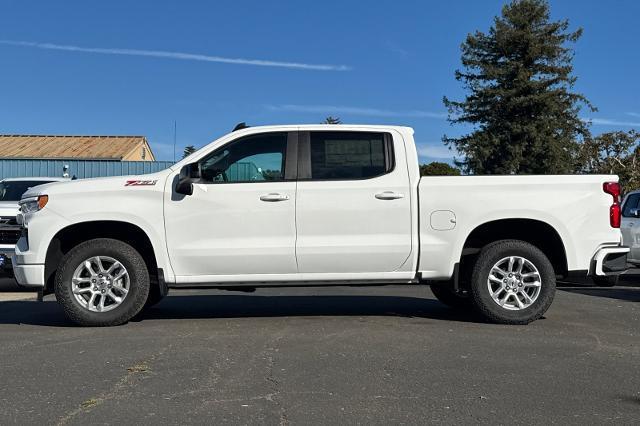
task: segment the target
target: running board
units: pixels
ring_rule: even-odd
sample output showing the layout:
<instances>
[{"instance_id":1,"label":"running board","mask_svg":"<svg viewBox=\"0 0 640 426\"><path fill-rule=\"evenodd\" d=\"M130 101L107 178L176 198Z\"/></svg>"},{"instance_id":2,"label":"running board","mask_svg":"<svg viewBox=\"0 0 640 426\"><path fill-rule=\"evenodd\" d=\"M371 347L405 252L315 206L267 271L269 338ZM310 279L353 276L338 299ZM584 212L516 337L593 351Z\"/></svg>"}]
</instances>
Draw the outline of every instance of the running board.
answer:
<instances>
[{"instance_id":1,"label":"running board","mask_svg":"<svg viewBox=\"0 0 640 426\"><path fill-rule=\"evenodd\" d=\"M225 282L213 283L209 282L205 283L167 283L169 289L218 289L234 291L254 291L248 289L263 288L280 288L291 287L295 288L302 287L332 287L345 286L352 287L402 285L413 285L421 283L417 280L398 280L394 281L386 280L341 281L312 281L290 282L286 281L282 282Z\"/></svg>"}]
</instances>

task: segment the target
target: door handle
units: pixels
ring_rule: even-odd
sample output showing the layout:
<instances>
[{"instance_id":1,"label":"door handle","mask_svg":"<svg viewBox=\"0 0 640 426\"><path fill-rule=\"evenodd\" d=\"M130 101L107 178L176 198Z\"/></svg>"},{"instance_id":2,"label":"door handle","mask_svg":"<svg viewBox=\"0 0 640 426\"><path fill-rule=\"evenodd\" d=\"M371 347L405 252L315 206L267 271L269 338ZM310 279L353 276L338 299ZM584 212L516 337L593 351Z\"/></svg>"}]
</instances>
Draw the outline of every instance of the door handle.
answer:
<instances>
[{"instance_id":1,"label":"door handle","mask_svg":"<svg viewBox=\"0 0 640 426\"><path fill-rule=\"evenodd\" d=\"M262 201L269 202L276 202L289 200L290 197L287 195L276 193L271 193L260 196L260 200Z\"/></svg>"},{"instance_id":2,"label":"door handle","mask_svg":"<svg viewBox=\"0 0 640 426\"><path fill-rule=\"evenodd\" d=\"M382 200L392 200L404 198L404 194L398 193L391 191L386 191L379 193L375 194L375 198Z\"/></svg>"}]
</instances>

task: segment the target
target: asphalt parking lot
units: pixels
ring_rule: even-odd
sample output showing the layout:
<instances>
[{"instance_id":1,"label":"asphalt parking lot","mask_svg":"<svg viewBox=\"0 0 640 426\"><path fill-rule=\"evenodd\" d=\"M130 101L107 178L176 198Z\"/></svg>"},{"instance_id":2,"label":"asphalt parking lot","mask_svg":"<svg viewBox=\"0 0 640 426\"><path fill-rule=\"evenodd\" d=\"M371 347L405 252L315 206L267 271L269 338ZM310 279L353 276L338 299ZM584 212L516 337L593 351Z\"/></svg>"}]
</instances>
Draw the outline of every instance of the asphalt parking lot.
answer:
<instances>
[{"instance_id":1,"label":"asphalt parking lot","mask_svg":"<svg viewBox=\"0 0 640 426\"><path fill-rule=\"evenodd\" d=\"M120 327L100 329L81 328L69 324L50 295L42 303L26 300L0 302L0 416L2 424L130 424L134 423L257 424L521 423L532 424L639 423L640 409L640 289L630 277L621 288L565 287L557 292L556 299L545 318L527 326L504 326L482 323L472 314L455 312L436 301L427 287L267 289L248 294L215 291L177 291L138 319Z\"/></svg>"}]
</instances>

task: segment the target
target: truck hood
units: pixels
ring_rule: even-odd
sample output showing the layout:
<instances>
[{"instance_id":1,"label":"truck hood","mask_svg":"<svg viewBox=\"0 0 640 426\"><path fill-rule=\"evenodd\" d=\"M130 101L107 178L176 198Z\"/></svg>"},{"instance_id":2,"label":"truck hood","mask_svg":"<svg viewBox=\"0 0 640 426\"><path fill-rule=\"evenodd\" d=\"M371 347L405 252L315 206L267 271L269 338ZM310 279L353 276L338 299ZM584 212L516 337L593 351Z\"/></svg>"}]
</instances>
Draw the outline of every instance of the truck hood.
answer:
<instances>
[{"instance_id":1,"label":"truck hood","mask_svg":"<svg viewBox=\"0 0 640 426\"><path fill-rule=\"evenodd\" d=\"M23 194L22 198L44 195L69 194L67 193L80 194L84 192L94 194L98 192L105 192L120 191L127 188L131 188L143 186L150 187L158 186L163 187L166 176L170 174L173 170L168 169L157 173L141 175L120 176L97 178L82 179L60 182L54 182L34 187Z\"/></svg>"},{"instance_id":2,"label":"truck hood","mask_svg":"<svg viewBox=\"0 0 640 426\"><path fill-rule=\"evenodd\" d=\"M15 201L3 201L1 202L0 203L0 218L9 217L14 217L17 215L18 211L18 203Z\"/></svg>"}]
</instances>

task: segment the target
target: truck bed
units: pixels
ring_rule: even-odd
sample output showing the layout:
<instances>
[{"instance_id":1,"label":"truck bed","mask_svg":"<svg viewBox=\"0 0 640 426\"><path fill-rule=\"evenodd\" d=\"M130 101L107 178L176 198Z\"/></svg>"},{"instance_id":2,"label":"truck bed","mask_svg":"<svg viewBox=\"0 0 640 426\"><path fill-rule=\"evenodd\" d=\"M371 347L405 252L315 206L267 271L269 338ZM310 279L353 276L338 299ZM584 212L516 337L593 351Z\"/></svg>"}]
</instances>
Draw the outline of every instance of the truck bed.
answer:
<instances>
[{"instance_id":1,"label":"truck bed","mask_svg":"<svg viewBox=\"0 0 640 426\"><path fill-rule=\"evenodd\" d=\"M588 270L590 260L599 247L605 244L620 244L620 232L609 225L609 209L613 198L602 190L604 182L618 181L618 177L613 175L531 175L527 176L460 176L422 177L418 184L419 204L420 254L418 270L424 278L450 277L470 234L483 225L510 218L520 218L523 227L531 226L536 222L546 223L558 234L564 243L568 270Z\"/></svg>"}]
</instances>

